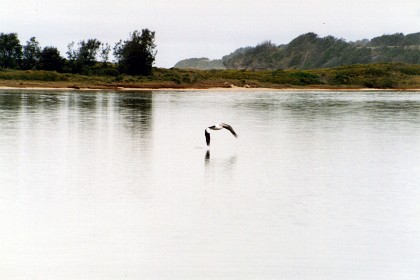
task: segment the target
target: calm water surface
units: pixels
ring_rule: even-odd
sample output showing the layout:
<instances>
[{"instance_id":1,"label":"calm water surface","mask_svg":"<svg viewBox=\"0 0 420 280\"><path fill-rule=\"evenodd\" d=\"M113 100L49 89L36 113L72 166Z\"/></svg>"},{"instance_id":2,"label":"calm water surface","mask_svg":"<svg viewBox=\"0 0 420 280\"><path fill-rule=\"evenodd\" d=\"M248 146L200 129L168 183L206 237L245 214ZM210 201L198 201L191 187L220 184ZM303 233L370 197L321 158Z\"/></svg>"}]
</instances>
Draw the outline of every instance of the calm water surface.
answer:
<instances>
[{"instance_id":1,"label":"calm water surface","mask_svg":"<svg viewBox=\"0 0 420 280\"><path fill-rule=\"evenodd\" d=\"M175 92L115 93L111 92L36 92L0 91L0 279L88 279L148 279L167 280L226 279L238 280L251 279L330 280L357 279L420 279L420 93L397 92ZM213 132L210 150L205 146L204 129L217 122L229 122L240 136L237 140L227 131Z\"/></svg>"}]
</instances>

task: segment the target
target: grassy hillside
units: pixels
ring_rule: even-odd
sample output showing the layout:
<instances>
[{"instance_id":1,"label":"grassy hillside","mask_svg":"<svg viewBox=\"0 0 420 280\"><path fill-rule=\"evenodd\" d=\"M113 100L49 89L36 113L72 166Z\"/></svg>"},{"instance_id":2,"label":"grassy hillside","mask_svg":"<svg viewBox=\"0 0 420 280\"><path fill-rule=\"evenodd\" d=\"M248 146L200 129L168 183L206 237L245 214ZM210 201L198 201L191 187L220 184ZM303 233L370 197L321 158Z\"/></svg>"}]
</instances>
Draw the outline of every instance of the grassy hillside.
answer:
<instances>
[{"instance_id":1,"label":"grassy hillside","mask_svg":"<svg viewBox=\"0 0 420 280\"><path fill-rule=\"evenodd\" d=\"M254 47L241 48L230 54L222 58L223 62L227 69L299 69L309 69L335 67L346 65L361 64L384 63L397 63L420 64L420 32L406 35L400 33L376 37L371 40L363 40L355 42L347 42L343 39L339 39L332 36L320 37L314 33L310 33L304 34L292 40L289 44L277 46L268 41L260 44Z\"/></svg>"},{"instance_id":2,"label":"grassy hillside","mask_svg":"<svg viewBox=\"0 0 420 280\"><path fill-rule=\"evenodd\" d=\"M226 69L226 68L223 64L221 59L219 60L211 60L207 58L192 58L188 59L182 60L175 64L174 68L185 69L197 69L202 70L221 69Z\"/></svg>"},{"instance_id":3,"label":"grassy hillside","mask_svg":"<svg viewBox=\"0 0 420 280\"><path fill-rule=\"evenodd\" d=\"M264 70L260 71L240 70L202 70L168 69L154 68L152 76L129 76L125 75L115 76L88 76L72 74L64 74L48 71L38 71L0 70L0 86L19 87L44 87L77 88L112 89L125 88L189 88L236 87L259 88L263 87L274 88L369 88L396 89L420 89L420 65L414 65L385 63L381 64L355 65L331 68L308 70Z\"/></svg>"}]
</instances>

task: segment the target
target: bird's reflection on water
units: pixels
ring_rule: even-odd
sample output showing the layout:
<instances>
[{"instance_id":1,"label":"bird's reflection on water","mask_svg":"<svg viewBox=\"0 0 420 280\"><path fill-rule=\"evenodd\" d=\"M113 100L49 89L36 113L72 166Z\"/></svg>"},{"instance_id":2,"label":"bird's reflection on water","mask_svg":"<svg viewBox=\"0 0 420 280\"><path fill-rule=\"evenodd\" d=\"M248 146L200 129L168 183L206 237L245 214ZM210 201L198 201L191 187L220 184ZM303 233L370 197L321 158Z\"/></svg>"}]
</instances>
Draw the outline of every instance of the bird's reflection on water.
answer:
<instances>
[{"instance_id":1,"label":"bird's reflection on water","mask_svg":"<svg viewBox=\"0 0 420 280\"><path fill-rule=\"evenodd\" d=\"M209 164L210 162L210 150L207 150L205 156L205 164Z\"/></svg>"},{"instance_id":2,"label":"bird's reflection on water","mask_svg":"<svg viewBox=\"0 0 420 280\"><path fill-rule=\"evenodd\" d=\"M210 150L207 150L205 154L205 165L206 169L209 169L215 167L213 166L217 166L217 169L223 169L224 171L228 171L234 167L237 161L237 154L232 155L229 157L223 158L215 158L211 159L211 157Z\"/></svg>"}]
</instances>

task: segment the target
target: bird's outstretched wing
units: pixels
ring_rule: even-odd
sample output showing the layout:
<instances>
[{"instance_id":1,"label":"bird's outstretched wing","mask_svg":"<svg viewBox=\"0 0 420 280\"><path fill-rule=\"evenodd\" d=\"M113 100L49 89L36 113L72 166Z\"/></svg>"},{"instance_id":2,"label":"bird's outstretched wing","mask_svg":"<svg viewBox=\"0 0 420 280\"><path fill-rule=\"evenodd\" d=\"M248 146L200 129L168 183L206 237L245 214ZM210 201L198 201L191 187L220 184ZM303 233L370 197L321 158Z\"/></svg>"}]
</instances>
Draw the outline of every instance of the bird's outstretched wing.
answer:
<instances>
[{"instance_id":1,"label":"bird's outstretched wing","mask_svg":"<svg viewBox=\"0 0 420 280\"><path fill-rule=\"evenodd\" d=\"M221 123L221 126L226 129L228 129L235 137L239 137L238 136L231 126L227 124L223 123Z\"/></svg>"},{"instance_id":2,"label":"bird's outstretched wing","mask_svg":"<svg viewBox=\"0 0 420 280\"><path fill-rule=\"evenodd\" d=\"M205 133L206 143L208 147L210 144L210 133L207 132L207 130L205 130Z\"/></svg>"}]
</instances>

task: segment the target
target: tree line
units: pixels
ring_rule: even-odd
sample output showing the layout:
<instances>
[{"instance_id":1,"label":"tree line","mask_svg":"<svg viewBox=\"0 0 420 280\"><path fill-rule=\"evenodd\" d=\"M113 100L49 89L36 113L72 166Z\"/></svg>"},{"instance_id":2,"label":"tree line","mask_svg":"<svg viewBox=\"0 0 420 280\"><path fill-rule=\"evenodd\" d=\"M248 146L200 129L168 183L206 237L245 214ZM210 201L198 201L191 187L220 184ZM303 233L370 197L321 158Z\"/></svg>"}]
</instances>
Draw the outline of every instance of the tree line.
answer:
<instances>
[{"instance_id":1,"label":"tree line","mask_svg":"<svg viewBox=\"0 0 420 280\"><path fill-rule=\"evenodd\" d=\"M0 33L0 68L27 70L40 70L55 71L63 73L106 75L117 76L121 74L136 75L151 75L156 53L155 32L143 28L141 32L137 30L131 33L129 38L124 41L121 40L112 47L109 43L104 43L96 39L81 40L76 45L73 41L68 45L68 49L66 53L66 58L62 56L57 48L52 46L41 47L36 37L32 37L23 45L21 44L17 33ZM111 51L115 59L115 63L110 62Z\"/></svg>"}]
</instances>

